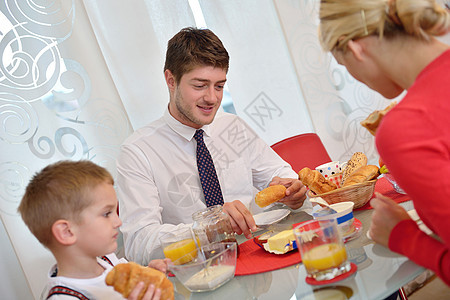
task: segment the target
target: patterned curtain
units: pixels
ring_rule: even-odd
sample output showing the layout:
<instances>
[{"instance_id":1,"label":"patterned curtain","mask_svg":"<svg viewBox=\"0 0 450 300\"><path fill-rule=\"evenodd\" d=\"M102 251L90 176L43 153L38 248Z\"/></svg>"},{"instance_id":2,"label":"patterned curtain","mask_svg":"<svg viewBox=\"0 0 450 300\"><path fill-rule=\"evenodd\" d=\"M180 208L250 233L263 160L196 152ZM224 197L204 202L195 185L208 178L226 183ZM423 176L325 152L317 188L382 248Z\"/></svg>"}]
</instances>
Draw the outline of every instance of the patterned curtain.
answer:
<instances>
[{"instance_id":1,"label":"patterned curtain","mask_svg":"<svg viewBox=\"0 0 450 300\"><path fill-rule=\"evenodd\" d=\"M60 160L75 160L86 159L91 160L105 167L115 176L115 160L120 144L133 131L111 78L81 2L75 0L53 1L35 1L7 0L1 2L0 26L0 145L1 149L0 166L0 213L3 224L8 234L33 294L37 297L42 289L46 273L54 262L49 252L41 246L24 225L17 212L17 208L27 184L33 174L48 164ZM9 247L8 241L1 241L2 247ZM9 275L1 274L1 278Z\"/></svg>"}]
</instances>

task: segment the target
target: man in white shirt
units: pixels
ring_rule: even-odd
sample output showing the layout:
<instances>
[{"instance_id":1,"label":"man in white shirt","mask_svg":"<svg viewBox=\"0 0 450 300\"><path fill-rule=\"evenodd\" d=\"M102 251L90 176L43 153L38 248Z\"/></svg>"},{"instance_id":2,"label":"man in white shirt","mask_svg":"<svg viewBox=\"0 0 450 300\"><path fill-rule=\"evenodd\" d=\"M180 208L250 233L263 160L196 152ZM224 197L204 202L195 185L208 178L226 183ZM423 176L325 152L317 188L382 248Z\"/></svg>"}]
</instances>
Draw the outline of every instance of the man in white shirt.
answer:
<instances>
[{"instance_id":1,"label":"man in white shirt","mask_svg":"<svg viewBox=\"0 0 450 300\"><path fill-rule=\"evenodd\" d=\"M218 111L221 103L229 62L228 53L217 36L208 29L185 28L175 35L168 43L164 73L170 96L169 104L164 116L133 133L122 145L117 164L118 172L117 185L120 204L120 215L123 222L121 229L124 236L126 258L145 264L153 258L162 256L159 237L178 228L192 225L192 214L205 208L206 204L197 166L196 150L197 144L194 135L198 129L202 129L205 144L211 154L224 202L223 207L224 212L229 215L233 228L237 234L243 234L249 239L256 226L251 212L254 205L254 188L260 190L274 184L282 184L287 187L286 197L279 201L294 209L300 208L304 203L306 189L290 166L284 161L242 120L234 115Z\"/></svg>"}]
</instances>

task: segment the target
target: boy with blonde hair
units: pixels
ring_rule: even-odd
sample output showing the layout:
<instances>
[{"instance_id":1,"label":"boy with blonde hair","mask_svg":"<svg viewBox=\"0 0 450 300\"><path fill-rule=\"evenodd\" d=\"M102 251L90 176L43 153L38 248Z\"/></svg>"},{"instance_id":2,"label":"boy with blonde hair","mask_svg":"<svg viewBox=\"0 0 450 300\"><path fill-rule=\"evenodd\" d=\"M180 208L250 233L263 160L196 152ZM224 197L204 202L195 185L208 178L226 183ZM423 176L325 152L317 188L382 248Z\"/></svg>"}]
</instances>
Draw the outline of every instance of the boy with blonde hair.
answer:
<instances>
[{"instance_id":1,"label":"boy with blonde hair","mask_svg":"<svg viewBox=\"0 0 450 300\"><path fill-rule=\"evenodd\" d=\"M121 295L105 283L105 275L118 263L127 262L124 258L118 259L114 252L117 247L118 230L122 223L117 214L117 206L118 202L114 188L114 181L110 173L105 169L89 161L60 161L46 167L31 179L18 209L25 223L36 238L47 248L51 251L57 262L50 271L47 285L41 296L44 299L122 299ZM143 299L159 299L162 292L150 285ZM166 261L160 260L154 260L148 265L166 272ZM127 299L136 299L145 284L139 283Z\"/></svg>"}]
</instances>

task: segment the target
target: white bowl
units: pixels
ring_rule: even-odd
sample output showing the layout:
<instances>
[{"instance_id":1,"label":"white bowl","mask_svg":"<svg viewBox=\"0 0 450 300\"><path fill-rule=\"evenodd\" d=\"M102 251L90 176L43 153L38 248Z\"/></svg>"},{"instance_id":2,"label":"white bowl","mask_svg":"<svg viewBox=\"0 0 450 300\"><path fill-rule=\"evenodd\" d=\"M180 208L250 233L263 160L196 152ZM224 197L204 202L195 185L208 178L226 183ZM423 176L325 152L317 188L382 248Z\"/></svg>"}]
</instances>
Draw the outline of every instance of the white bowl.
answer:
<instances>
[{"instance_id":1,"label":"white bowl","mask_svg":"<svg viewBox=\"0 0 450 300\"><path fill-rule=\"evenodd\" d=\"M216 289L224 284L234 277L237 257L237 244L233 242L224 243L220 242L215 243L203 246L199 249L196 249L197 253L195 259L188 263L180 265L175 261L168 264L168 268L183 285L191 292L198 292L211 291ZM191 257L195 256L192 252L188 254Z\"/></svg>"},{"instance_id":2,"label":"white bowl","mask_svg":"<svg viewBox=\"0 0 450 300\"><path fill-rule=\"evenodd\" d=\"M354 202L348 201L332 204L329 206L336 211L336 213L328 214L320 214L328 210L325 208L321 209L314 213L313 214L314 219L321 220L336 219L339 230L344 238L348 233L353 231L352 228L354 220L353 212Z\"/></svg>"}]
</instances>

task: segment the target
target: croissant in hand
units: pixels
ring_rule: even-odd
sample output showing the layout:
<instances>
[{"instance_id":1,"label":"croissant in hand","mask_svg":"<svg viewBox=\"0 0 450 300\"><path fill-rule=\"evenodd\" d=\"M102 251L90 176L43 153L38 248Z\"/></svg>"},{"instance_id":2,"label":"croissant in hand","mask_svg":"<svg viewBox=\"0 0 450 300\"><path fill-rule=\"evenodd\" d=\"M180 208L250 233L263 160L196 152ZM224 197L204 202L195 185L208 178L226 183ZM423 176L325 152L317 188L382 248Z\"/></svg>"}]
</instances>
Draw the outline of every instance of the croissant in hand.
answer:
<instances>
[{"instance_id":1,"label":"croissant in hand","mask_svg":"<svg viewBox=\"0 0 450 300\"><path fill-rule=\"evenodd\" d=\"M161 299L174 299L174 293L173 284L167 278L163 272L149 267L142 266L133 262L122 263L115 266L107 275L105 281L107 285L113 286L116 291L122 294L124 298L127 298L136 285L140 282L144 282L145 286L137 298L141 300L150 283L154 285L156 290L158 287L161 291Z\"/></svg>"},{"instance_id":2,"label":"croissant in hand","mask_svg":"<svg viewBox=\"0 0 450 300\"><path fill-rule=\"evenodd\" d=\"M320 172L316 170L312 170L307 167L305 167L298 173L300 181L312 191L316 194L320 194L328 192L338 188L333 182L326 180Z\"/></svg>"}]
</instances>

